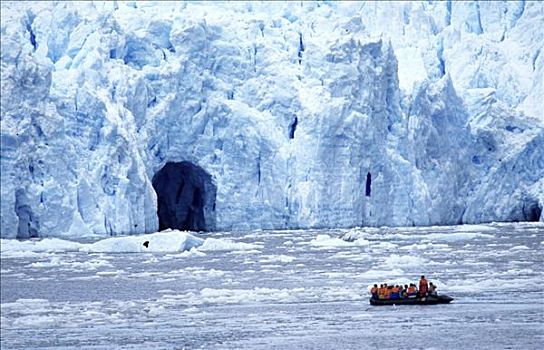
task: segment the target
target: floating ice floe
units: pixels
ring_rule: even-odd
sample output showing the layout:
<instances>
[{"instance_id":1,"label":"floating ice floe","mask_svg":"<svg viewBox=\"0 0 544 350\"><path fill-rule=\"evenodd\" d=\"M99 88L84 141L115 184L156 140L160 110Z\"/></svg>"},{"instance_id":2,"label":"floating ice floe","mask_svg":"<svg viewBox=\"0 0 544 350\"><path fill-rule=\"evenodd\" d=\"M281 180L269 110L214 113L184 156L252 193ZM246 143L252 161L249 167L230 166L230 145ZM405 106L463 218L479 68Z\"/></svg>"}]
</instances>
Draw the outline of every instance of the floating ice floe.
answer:
<instances>
[{"instance_id":1,"label":"floating ice floe","mask_svg":"<svg viewBox=\"0 0 544 350\"><path fill-rule=\"evenodd\" d=\"M344 247L363 246L367 246L370 242L362 238L357 239L351 242L340 238L330 236L326 234L318 234L310 243L310 245L318 247Z\"/></svg>"},{"instance_id":2,"label":"floating ice floe","mask_svg":"<svg viewBox=\"0 0 544 350\"><path fill-rule=\"evenodd\" d=\"M297 259L293 256L281 255L268 255L270 256L265 256L261 259L260 260L261 263L270 263L275 262L288 263L292 262Z\"/></svg>"},{"instance_id":3,"label":"floating ice floe","mask_svg":"<svg viewBox=\"0 0 544 350\"><path fill-rule=\"evenodd\" d=\"M405 275L404 271L398 268L395 268L391 269L372 269L368 271L360 273L359 276L362 278L367 278L379 280L383 279L386 276L401 276ZM386 282L388 281L384 281L382 282Z\"/></svg>"},{"instance_id":4,"label":"floating ice floe","mask_svg":"<svg viewBox=\"0 0 544 350\"><path fill-rule=\"evenodd\" d=\"M478 238L493 238L493 235L479 232L469 231L457 231L459 232L447 233L433 233L426 235L419 236L423 239L433 240L446 241L456 241L473 239Z\"/></svg>"},{"instance_id":5,"label":"floating ice floe","mask_svg":"<svg viewBox=\"0 0 544 350\"><path fill-rule=\"evenodd\" d=\"M520 246L515 246L509 249L512 250L530 250L530 248L526 246L522 245L518 245Z\"/></svg>"},{"instance_id":6,"label":"floating ice floe","mask_svg":"<svg viewBox=\"0 0 544 350\"><path fill-rule=\"evenodd\" d=\"M489 238L493 237L493 233L498 228L487 225L459 225L457 226L433 226L393 228L389 227L373 228L358 228L349 230L343 234L342 238L347 241L359 241L364 238L381 239L406 240L420 240L443 241L455 241L479 238Z\"/></svg>"},{"instance_id":7,"label":"floating ice floe","mask_svg":"<svg viewBox=\"0 0 544 350\"><path fill-rule=\"evenodd\" d=\"M472 279L470 283L465 280L450 280L447 289L455 292L478 293L476 292L485 293L491 293L495 290L502 288L507 288L514 289L520 292L538 290L540 287L540 278L509 278L505 275L504 278L489 278L481 277Z\"/></svg>"},{"instance_id":8,"label":"floating ice floe","mask_svg":"<svg viewBox=\"0 0 544 350\"><path fill-rule=\"evenodd\" d=\"M379 249L387 250L396 249L398 246L396 244L389 242L379 242L372 245L372 248Z\"/></svg>"},{"instance_id":9,"label":"floating ice floe","mask_svg":"<svg viewBox=\"0 0 544 350\"><path fill-rule=\"evenodd\" d=\"M438 232L426 234L411 234L405 233L385 234L381 237L388 239L403 240L411 240L434 241L445 241L449 242L458 241L469 240L479 238L491 238L495 237L492 234L486 233L467 231L453 231L451 232Z\"/></svg>"},{"instance_id":10,"label":"floating ice floe","mask_svg":"<svg viewBox=\"0 0 544 350\"><path fill-rule=\"evenodd\" d=\"M244 243L242 242L236 242L230 239L223 239L207 238L199 248L199 250L204 252L211 251L251 251L256 250L263 247L261 245Z\"/></svg>"},{"instance_id":11,"label":"floating ice floe","mask_svg":"<svg viewBox=\"0 0 544 350\"><path fill-rule=\"evenodd\" d=\"M463 224L465 225L452 226L454 232L477 232L492 231L496 231L497 229L498 228L487 225L477 225Z\"/></svg>"},{"instance_id":12,"label":"floating ice floe","mask_svg":"<svg viewBox=\"0 0 544 350\"><path fill-rule=\"evenodd\" d=\"M78 251L85 245L80 243L54 238L46 238L48 239L36 240L27 240L23 241L7 239L0 239L0 243L2 255L6 254L10 256L15 256L22 254L48 252L59 252Z\"/></svg>"},{"instance_id":13,"label":"floating ice floe","mask_svg":"<svg viewBox=\"0 0 544 350\"><path fill-rule=\"evenodd\" d=\"M80 249L81 251L94 252L122 253L139 252L179 252L188 251L195 247L199 247L204 243L204 239L196 237L188 233L175 230L169 230L147 235L116 237L102 240L92 244L86 245ZM143 245L146 241L149 242L147 247Z\"/></svg>"},{"instance_id":14,"label":"floating ice floe","mask_svg":"<svg viewBox=\"0 0 544 350\"><path fill-rule=\"evenodd\" d=\"M432 243L426 243L418 244L414 244L405 246L399 248L399 249L404 250L451 250L451 249L448 244Z\"/></svg>"},{"instance_id":15,"label":"floating ice floe","mask_svg":"<svg viewBox=\"0 0 544 350\"><path fill-rule=\"evenodd\" d=\"M31 263L29 266L33 268L40 268L61 267L65 267L69 269L86 270L96 270L100 268L109 267L113 266L107 261L98 259L92 259L88 261L82 262L73 261L62 259L58 256L54 256L51 260L47 261L42 261Z\"/></svg>"},{"instance_id":16,"label":"floating ice floe","mask_svg":"<svg viewBox=\"0 0 544 350\"><path fill-rule=\"evenodd\" d=\"M105 239L90 243L82 243L53 238L47 238L40 240L21 241L8 239L1 239L1 247L2 257L16 258L20 257L39 256L52 253L61 252L117 253L143 253L147 252L154 253L180 253L179 257L200 256L209 251L253 251L263 247L259 245L233 241L229 239L199 238L189 233L175 230L168 230L146 235L115 237Z\"/></svg>"},{"instance_id":17,"label":"floating ice floe","mask_svg":"<svg viewBox=\"0 0 544 350\"><path fill-rule=\"evenodd\" d=\"M427 260L423 258L415 256L411 256L407 255L403 256L393 254L385 259L384 265L393 267L397 266L410 267L415 267L424 266L427 262Z\"/></svg>"}]
</instances>

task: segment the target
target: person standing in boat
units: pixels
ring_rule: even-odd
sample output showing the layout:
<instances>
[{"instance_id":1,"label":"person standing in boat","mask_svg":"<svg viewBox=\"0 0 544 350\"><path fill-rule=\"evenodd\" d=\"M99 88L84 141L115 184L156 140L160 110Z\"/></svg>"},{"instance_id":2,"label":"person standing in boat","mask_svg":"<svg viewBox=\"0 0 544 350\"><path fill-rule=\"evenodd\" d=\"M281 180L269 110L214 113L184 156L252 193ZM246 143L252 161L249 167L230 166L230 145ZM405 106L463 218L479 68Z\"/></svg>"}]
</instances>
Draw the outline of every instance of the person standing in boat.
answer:
<instances>
[{"instance_id":1,"label":"person standing in boat","mask_svg":"<svg viewBox=\"0 0 544 350\"><path fill-rule=\"evenodd\" d=\"M419 283L419 294L420 298L424 298L427 294L428 290L428 283L425 277L425 276L422 275L420 280Z\"/></svg>"}]
</instances>

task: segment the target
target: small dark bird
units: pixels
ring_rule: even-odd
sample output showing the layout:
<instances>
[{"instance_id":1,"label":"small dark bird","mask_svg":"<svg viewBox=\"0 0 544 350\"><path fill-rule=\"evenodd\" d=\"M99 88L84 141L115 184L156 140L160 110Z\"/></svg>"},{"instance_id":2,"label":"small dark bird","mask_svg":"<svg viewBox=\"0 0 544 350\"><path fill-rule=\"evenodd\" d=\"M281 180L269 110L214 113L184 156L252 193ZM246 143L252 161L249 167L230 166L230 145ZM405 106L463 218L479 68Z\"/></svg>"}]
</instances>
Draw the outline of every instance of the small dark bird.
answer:
<instances>
[{"instance_id":1,"label":"small dark bird","mask_svg":"<svg viewBox=\"0 0 544 350\"><path fill-rule=\"evenodd\" d=\"M144 245L147 249L149 246L149 241L145 241L143 244L143 247Z\"/></svg>"}]
</instances>

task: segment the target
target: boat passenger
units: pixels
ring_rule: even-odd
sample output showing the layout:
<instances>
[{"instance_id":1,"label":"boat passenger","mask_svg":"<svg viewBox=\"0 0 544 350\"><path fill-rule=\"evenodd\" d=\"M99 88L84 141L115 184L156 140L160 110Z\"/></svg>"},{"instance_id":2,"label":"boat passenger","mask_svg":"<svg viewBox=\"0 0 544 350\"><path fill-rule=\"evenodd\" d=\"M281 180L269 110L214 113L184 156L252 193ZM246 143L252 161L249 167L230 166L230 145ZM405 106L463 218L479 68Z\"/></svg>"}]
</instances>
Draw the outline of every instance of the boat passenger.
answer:
<instances>
[{"instance_id":1,"label":"boat passenger","mask_svg":"<svg viewBox=\"0 0 544 350\"><path fill-rule=\"evenodd\" d=\"M408 298L416 298L418 293L415 284L411 283L410 283L410 287L409 285L407 292Z\"/></svg>"},{"instance_id":2,"label":"boat passenger","mask_svg":"<svg viewBox=\"0 0 544 350\"><path fill-rule=\"evenodd\" d=\"M407 284L404 285L403 294L403 298L407 298L408 296L408 288L409 288Z\"/></svg>"},{"instance_id":3,"label":"boat passenger","mask_svg":"<svg viewBox=\"0 0 544 350\"><path fill-rule=\"evenodd\" d=\"M391 288L391 299L395 300L398 299L399 299L399 289L398 285L396 285Z\"/></svg>"},{"instance_id":4,"label":"boat passenger","mask_svg":"<svg viewBox=\"0 0 544 350\"><path fill-rule=\"evenodd\" d=\"M425 277L425 276L422 275L420 280L419 283L419 296L422 298L426 296L428 291L428 283Z\"/></svg>"},{"instance_id":5,"label":"boat passenger","mask_svg":"<svg viewBox=\"0 0 544 350\"><path fill-rule=\"evenodd\" d=\"M436 285L434 285L431 281L429 284L429 290L428 292L429 296L437 297Z\"/></svg>"},{"instance_id":6,"label":"boat passenger","mask_svg":"<svg viewBox=\"0 0 544 350\"><path fill-rule=\"evenodd\" d=\"M384 298L385 300L385 289L383 284L381 284L378 290L378 298L383 300Z\"/></svg>"},{"instance_id":7,"label":"boat passenger","mask_svg":"<svg viewBox=\"0 0 544 350\"><path fill-rule=\"evenodd\" d=\"M375 285L371 288L370 292L372 296L372 299L378 299L378 288L377 284L373 284Z\"/></svg>"},{"instance_id":8,"label":"boat passenger","mask_svg":"<svg viewBox=\"0 0 544 350\"><path fill-rule=\"evenodd\" d=\"M399 299L403 299L404 297L404 289L402 285L403 284L399 285L398 290L399 290L398 295L399 293Z\"/></svg>"},{"instance_id":9,"label":"boat passenger","mask_svg":"<svg viewBox=\"0 0 544 350\"><path fill-rule=\"evenodd\" d=\"M392 298L391 297L392 286L387 286L387 288L385 288L385 294L384 299L388 300Z\"/></svg>"}]
</instances>

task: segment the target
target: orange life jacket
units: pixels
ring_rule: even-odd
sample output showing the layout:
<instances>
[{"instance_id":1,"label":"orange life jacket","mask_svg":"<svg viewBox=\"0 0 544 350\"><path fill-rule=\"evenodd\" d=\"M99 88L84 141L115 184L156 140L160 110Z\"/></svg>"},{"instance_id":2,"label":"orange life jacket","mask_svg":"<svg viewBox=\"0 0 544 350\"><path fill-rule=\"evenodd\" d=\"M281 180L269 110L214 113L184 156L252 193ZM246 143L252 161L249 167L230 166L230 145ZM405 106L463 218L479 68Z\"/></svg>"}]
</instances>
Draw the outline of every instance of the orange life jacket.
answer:
<instances>
[{"instance_id":1,"label":"orange life jacket","mask_svg":"<svg viewBox=\"0 0 544 350\"><path fill-rule=\"evenodd\" d=\"M393 287L391 291L393 293L398 293L399 292L399 288L397 287Z\"/></svg>"},{"instance_id":2,"label":"orange life jacket","mask_svg":"<svg viewBox=\"0 0 544 350\"><path fill-rule=\"evenodd\" d=\"M414 294L416 293L416 289L415 286L412 286L408 287L407 293L410 294Z\"/></svg>"},{"instance_id":3,"label":"orange life jacket","mask_svg":"<svg viewBox=\"0 0 544 350\"><path fill-rule=\"evenodd\" d=\"M387 288L386 290L385 288L385 296L384 294L385 299L390 299L391 289Z\"/></svg>"},{"instance_id":4,"label":"orange life jacket","mask_svg":"<svg viewBox=\"0 0 544 350\"><path fill-rule=\"evenodd\" d=\"M378 295L379 299L384 299L385 297L385 288L381 287L383 288L379 288L378 291Z\"/></svg>"}]
</instances>

